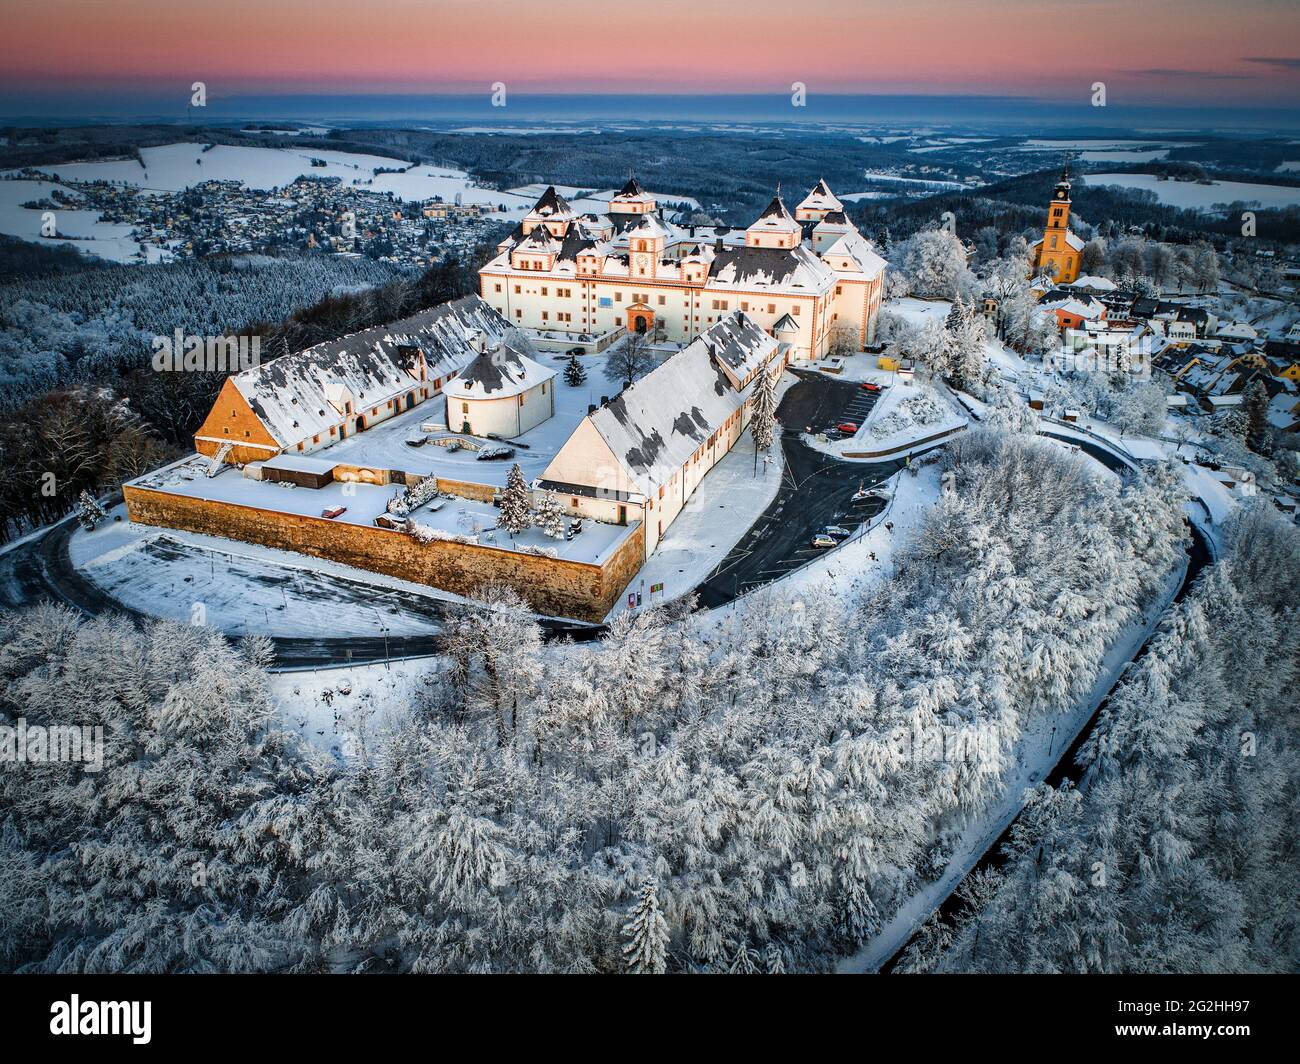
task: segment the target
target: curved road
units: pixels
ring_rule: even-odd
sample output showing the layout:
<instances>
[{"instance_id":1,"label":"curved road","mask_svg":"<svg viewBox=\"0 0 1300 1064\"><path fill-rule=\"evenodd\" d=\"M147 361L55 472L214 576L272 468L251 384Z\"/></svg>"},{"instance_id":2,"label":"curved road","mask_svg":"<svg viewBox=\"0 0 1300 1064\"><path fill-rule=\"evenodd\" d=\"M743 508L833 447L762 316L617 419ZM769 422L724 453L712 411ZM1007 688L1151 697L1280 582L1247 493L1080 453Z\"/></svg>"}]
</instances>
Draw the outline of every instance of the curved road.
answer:
<instances>
[{"instance_id":1,"label":"curved road","mask_svg":"<svg viewBox=\"0 0 1300 1064\"><path fill-rule=\"evenodd\" d=\"M780 439L786 461L783 481L776 496L736 546L696 590L701 608L714 608L797 569L820 554L808 547L813 534L830 523L854 527L878 513L884 504L876 499L854 504L851 497L860 484L876 485L900 468L901 462L866 465L841 461L810 448L798 438L801 430L824 431L860 410L865 398L856 384L831 380L820 374L799 374L801 381L788 390L777 412L783 425L790 426ZM116 612L143 624L152 618L126 606L104 592L72 564L67 546L77 523L71 515L43 533L0 554L0 605L15 609L45 600L64 604L88 615ZM393 636L357 636L333 638L273 636L278 670L434 655L442 643L437 634ZM586 641L604 636L605 626L542 619L547 637ZM460 607L440 602L429 608L444 614Z\"/></svg>"}]
</instances>

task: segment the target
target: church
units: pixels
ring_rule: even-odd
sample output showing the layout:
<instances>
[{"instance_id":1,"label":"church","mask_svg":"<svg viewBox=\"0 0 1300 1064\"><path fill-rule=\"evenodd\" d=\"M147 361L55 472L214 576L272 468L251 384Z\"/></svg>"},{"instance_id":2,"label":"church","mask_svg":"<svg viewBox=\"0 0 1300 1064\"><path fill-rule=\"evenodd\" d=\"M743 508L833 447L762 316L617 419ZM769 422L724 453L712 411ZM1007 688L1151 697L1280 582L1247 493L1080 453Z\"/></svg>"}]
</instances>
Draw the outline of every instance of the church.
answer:
<instances>
[{"instance_id":1,"label":"church","mask_svg":"<svg viewBox=\"0 0 1300 1064\"><path fill-rule=\"evenodd\" d=\"M1063 172L1054 190L1043 238L1033 243L1029 249L1034 275L1049 273L1056 284L1068 284L1074 282L1080 274L1082 252L1085 242L1068 229L1071 186L1068 169Z\"/></svg>"},{"instance_id":2,"label":"church","mask_svg":"<svg viewBox=\"0 0 1300 1064\"><path fill-rule=\"evenodd\" d=\"M605 214L578 214L551 185L480 272L480 296L504 318L520 328L583 337L624 329L663 340L689 343L738 310L787 347L792 359L817 359L842 339L857 350L872 342L883 292L885 262L847 217L842 204L821 180L791 214L778 191L761 215L744 230L720 226L680 226L666 218L651 195L633 178L610 200Z\"/></svg>"}]
</instances>

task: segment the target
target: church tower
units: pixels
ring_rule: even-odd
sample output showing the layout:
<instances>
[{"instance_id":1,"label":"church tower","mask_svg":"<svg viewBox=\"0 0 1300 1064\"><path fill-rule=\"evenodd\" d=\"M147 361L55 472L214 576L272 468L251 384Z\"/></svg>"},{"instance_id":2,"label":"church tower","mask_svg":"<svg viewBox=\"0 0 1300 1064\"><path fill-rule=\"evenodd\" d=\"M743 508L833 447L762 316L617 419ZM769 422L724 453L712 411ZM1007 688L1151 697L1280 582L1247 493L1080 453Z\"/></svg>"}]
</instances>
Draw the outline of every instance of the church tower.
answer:
<instances>
[{"instance_id":1,"label":"church tower","mask_svg":"<svg viewBox=\"0 0 1300 1064\"><path fill-rule=\"evenodd\" d=\"M1033 245L1033 262L1036 272L1046 272L1052 274L1057 284L1071 284L1079 275L1083 241L1069 230L1068 225L1071 202L1071 185L1067 166L1055 187L1049 209L1043 238Z\"/></svg>"}]
</instances>

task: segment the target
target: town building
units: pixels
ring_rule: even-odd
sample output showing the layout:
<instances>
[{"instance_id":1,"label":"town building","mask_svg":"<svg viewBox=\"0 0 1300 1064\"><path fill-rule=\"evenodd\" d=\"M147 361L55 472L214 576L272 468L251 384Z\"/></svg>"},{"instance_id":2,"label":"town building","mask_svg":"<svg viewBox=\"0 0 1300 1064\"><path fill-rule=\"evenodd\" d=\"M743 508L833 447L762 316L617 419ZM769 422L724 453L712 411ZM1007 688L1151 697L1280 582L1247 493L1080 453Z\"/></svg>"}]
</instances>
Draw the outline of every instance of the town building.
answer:
<instances>
[{"instance_id":1,"label":"town building","mask_svg":"<svg viewBox=\"0 0 1300 1064\"><path fill-rule=\"evenodd\" d=\"M748 228L679 226L666 218L653 197L633 178L611 199L605 214L579 214L550 186L480 272L480 295L504 318L520 328L582 339L622 329L686 345L738 310L770 335L783 323L792 358L815 359L825 355L835 336L846 337L855 350L872 342L883 291L885 262L848 219L840 202L821 181L791 214L779 193Z\"/></svg>"},{"instance_id":2,"label":"town building","mask_svg":"<svg viewBox=\"0 0 1300 1064\"><path fill-rule=\"evenodd\" d=\"M388 420L441 394L443 385L476 357L476 342L497 349L512 339L513 328L477 297L464 297L395 322L314 346L227 378L210 412L194 437L196 451L217 461L240 465L269 459L282 453L311 454Z\"/></svg>"}]
</instances>

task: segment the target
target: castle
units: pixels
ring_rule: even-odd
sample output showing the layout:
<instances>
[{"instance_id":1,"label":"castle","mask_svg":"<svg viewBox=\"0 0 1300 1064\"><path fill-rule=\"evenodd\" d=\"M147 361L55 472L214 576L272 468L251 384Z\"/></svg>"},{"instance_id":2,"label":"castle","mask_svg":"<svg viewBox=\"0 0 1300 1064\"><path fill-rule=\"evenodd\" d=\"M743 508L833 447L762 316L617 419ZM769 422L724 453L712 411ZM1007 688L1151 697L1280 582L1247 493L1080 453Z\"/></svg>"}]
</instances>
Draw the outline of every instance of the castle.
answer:
<instances>
[{"instance_id":1,"label":"castle","mask_svg":"<svg viewBox=\"0 0 1300 1064\"><path fill-rule=\"evenodd\" d=\"M622 329L687 344L738 310L769 334L789 345L792 359L823 357L839 336L854 351L872 342L882 297L885 262L846 216L843 205L821 180L791 214L778 192L757 219L744 230L721 226L680 226L665 218L651 195L633 178L610 200L606 214L577 214L552 185L480 271L480 295L507 321L522 328L582 338Z\"/></svg>"}]
</instances>

